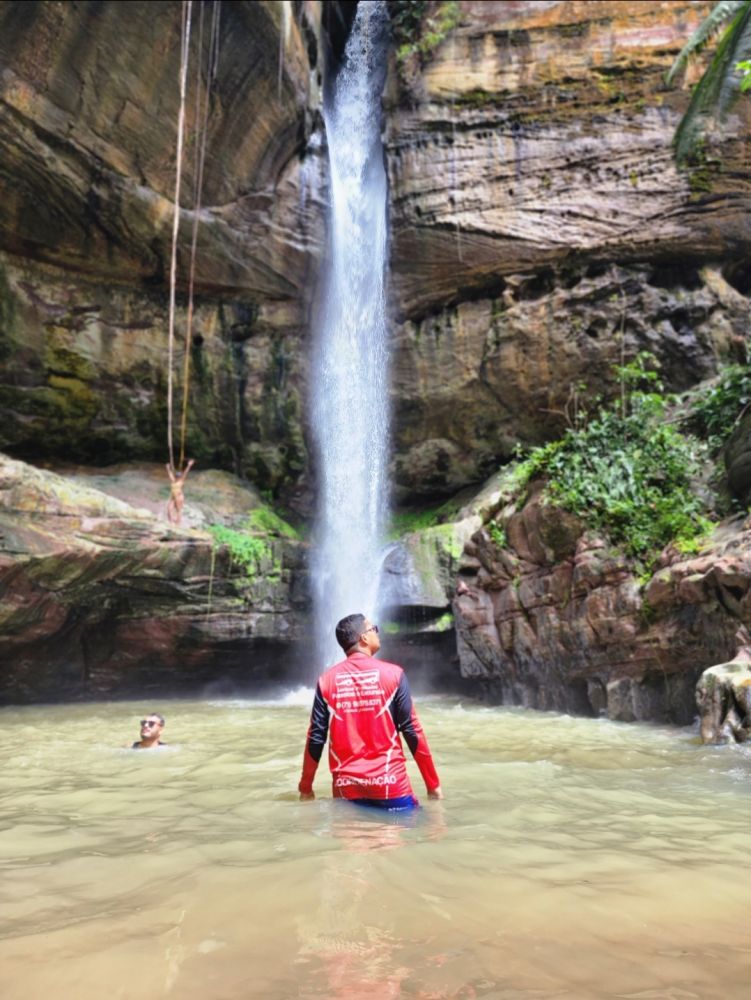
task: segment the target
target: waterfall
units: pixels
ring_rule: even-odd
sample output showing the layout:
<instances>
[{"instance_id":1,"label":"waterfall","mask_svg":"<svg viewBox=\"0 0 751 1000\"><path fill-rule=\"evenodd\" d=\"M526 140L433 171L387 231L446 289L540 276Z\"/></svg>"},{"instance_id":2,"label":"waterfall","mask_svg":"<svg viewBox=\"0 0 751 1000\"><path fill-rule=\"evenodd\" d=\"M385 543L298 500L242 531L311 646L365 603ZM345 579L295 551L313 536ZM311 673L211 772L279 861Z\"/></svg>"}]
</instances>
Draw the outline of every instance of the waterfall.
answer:
<instances>
[{"instance_id":1,"label":"waterfall","mask_svg":"<svg viewBox=\"0 0 751 1000\"><path fill-rule=\"evenodd\" d=\"M376 615L384 528L388 508L389 382L385 288L387 236L386 207L387 187L381 138L381 95L385 79L386 44L389 25L386 0L361 0L338 74L323 103L330 164L330 241L328 266L318 328L311 391L319 484L319 507L312 567L316 617L316 636L321 666L341 657L334 638L334 625L347 613L361 612L373 619Z\"/></svg>"}]
</instances>

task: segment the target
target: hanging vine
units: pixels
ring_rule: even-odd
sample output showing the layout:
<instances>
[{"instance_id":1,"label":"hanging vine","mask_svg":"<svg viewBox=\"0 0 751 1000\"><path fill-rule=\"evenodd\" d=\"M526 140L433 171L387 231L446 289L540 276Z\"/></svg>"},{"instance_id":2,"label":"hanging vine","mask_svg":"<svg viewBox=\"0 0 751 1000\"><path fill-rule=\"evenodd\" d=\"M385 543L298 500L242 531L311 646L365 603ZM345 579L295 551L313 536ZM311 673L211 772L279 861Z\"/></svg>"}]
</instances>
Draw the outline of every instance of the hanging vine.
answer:
<instances>
[{"instance_id":1,"label":"hanging vine","mask_svg":"<svg viewBox=\"0 0 751 1000\"><path fill-rule=\"evenodd\" d=\"M201 87L202 58L204 46L204 4L200 5L197 69L196 77L195 133L196 137L193 170L193 220L189 267L187 317L186 321L182 378L183 384L180 424L179 469L184 466L190 379L190 351L194 311L194 297L197 244L201 210L211 93L217 72L219 45L220 0L214 0L212 7L205 86ZM168 331L168 347L167 428L169 463L171 468L175 470L174 429L174 375L177 266L177 251L181 208L180 203L185 132L186 105L193 6L192 0L183 0L181 24L181 48L179 82L180 101L177 134L176 169L171 255Z\"/></svg>"}]
</instances>

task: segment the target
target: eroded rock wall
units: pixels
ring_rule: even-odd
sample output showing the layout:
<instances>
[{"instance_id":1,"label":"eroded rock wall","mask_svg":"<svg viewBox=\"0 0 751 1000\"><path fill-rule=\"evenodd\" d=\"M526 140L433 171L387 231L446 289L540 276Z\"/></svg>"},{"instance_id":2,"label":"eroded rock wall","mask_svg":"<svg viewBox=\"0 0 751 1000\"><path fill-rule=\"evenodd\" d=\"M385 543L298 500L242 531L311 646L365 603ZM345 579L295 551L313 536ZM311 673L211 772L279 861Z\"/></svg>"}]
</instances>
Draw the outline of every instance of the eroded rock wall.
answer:
<instances>
[{"instance_id":1,"label":"eroded rock wall","mask_svg":"<svg viewBox=\"0 0 751 1000\"><path fill-rule=\"evenodd\" d=\"M166 448L167 314L179 97L181 4L175 2L7 4L0 4L0 351L0 401L4 414L0 446L24 457L61 457L98 463L129 458L162 458ZM299 360L306 347L309 315L323 240L321 140L318 125L322 63L321 4L285 2L221 4L216 75L211 85L195 268L197 315L189 348L192 364L188 443L200 460L237 470L269 488L299 487L306 462L303 433L304 378ZM186 136L177 276L179 292L174 370L183 371L186 303L201 117L196 98L200 62L202 88L207 76L211 5L194 5L186 111ZM176 375L176 399L181 399L180 376Z\"/></svg>"},{"instance_id":2,"label":"eroded rock wall","mask_svg":"<svg viewBox=\"0 0 751 1000\"><path fill-rule=\"evenodd\" d=\"M669 386L683 389L716 370L718 360L743 357L749 324L751 172L743 151L750 106L741 102L722 139L710 140L699 162L686 172L676 170L671 149L672 134L688 98L685 91L667 89L663 78L682 44L712 4L685 2L467 2L459 3L459 23L418 68L413 62L399 78L395 64L387 104L387 143L393 235L392 282L396 323L395 347L396 479L401 496L450 491L485 476L519 441L532 442L558 434L565 425L572 389L591 397L612 392L611 366L645 348L658 356Z\"/></svg>"},{"instance_id":3,"label":"eroded rock wall","mask_svg":"<svg viewBox=\"0 0 751 1000\"><path fill-rule=\"evenodd\" d=\"M671 546L663 552L657 572L647 581L639 580L635 564L603 539L587 532L577 518L541 501L539 488L522 508L509 515L502 544L483 526L466 546L454 607L462 674L477 681L493 701L593 715L603 714L620 721L659 720L687 725L696 715L695 686L702 672L712 664L730 660L736 652L738 629L751 621L751 525L741 517L722 524L697 556L683 556Z\"/></svg>"}]
</instances>

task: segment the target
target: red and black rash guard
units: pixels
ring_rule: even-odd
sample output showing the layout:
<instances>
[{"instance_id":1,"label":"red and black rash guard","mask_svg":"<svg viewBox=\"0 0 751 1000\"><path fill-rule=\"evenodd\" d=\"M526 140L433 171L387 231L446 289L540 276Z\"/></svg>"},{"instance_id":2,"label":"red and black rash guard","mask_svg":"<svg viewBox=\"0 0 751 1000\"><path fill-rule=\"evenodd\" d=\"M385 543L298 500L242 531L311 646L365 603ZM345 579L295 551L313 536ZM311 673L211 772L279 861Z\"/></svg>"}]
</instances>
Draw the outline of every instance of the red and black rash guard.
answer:
<instances>
[{"instance_id":1,"label":"red and black rash guard","mask_svg":"<svg viewBox=\"0 0 751 1000\"><path fill-rule=\"evenodd\" d=\"M312 792L313 781L328 734L329 740L329 762L333 780L333 796L339 798L389 800L412 795L400 734L404 736L429 792L439 787L440 783L424 733L414 710L406 675L398 665L378 660L358 651L323 673L318 682L311 715L299 791L305 794Z\"/></svg>"}]
</instances>

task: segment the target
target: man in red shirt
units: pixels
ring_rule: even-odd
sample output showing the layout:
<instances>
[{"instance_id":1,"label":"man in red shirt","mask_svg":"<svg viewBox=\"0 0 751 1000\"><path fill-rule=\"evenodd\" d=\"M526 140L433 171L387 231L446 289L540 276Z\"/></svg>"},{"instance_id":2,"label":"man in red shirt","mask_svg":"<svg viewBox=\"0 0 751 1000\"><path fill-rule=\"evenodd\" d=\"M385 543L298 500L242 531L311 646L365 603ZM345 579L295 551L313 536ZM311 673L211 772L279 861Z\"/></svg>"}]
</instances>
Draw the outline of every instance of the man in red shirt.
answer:
<instances>
[{"instance_id":1,"label":"man in red shirt","mask_svg":"<svg viewBox=\"0 0 751 1000\"><path fill-rule=\"evenodd\" d=\"M381 646L377 627L361 614L352 614L341 620L336 627L336 639L346 654L346 659L330 668L319 678L312 710L299 789L301 799L314 799L313 782L328 734L329 740L329 764L333 779L333 796L362 804L390 809L406 809L418 805L408 778L400 732L404 737L424 780L429 798L443 799L440 783L424 733L413 707L406 676L399 665L373 659Z\"/></svg>"}]
</instances>

